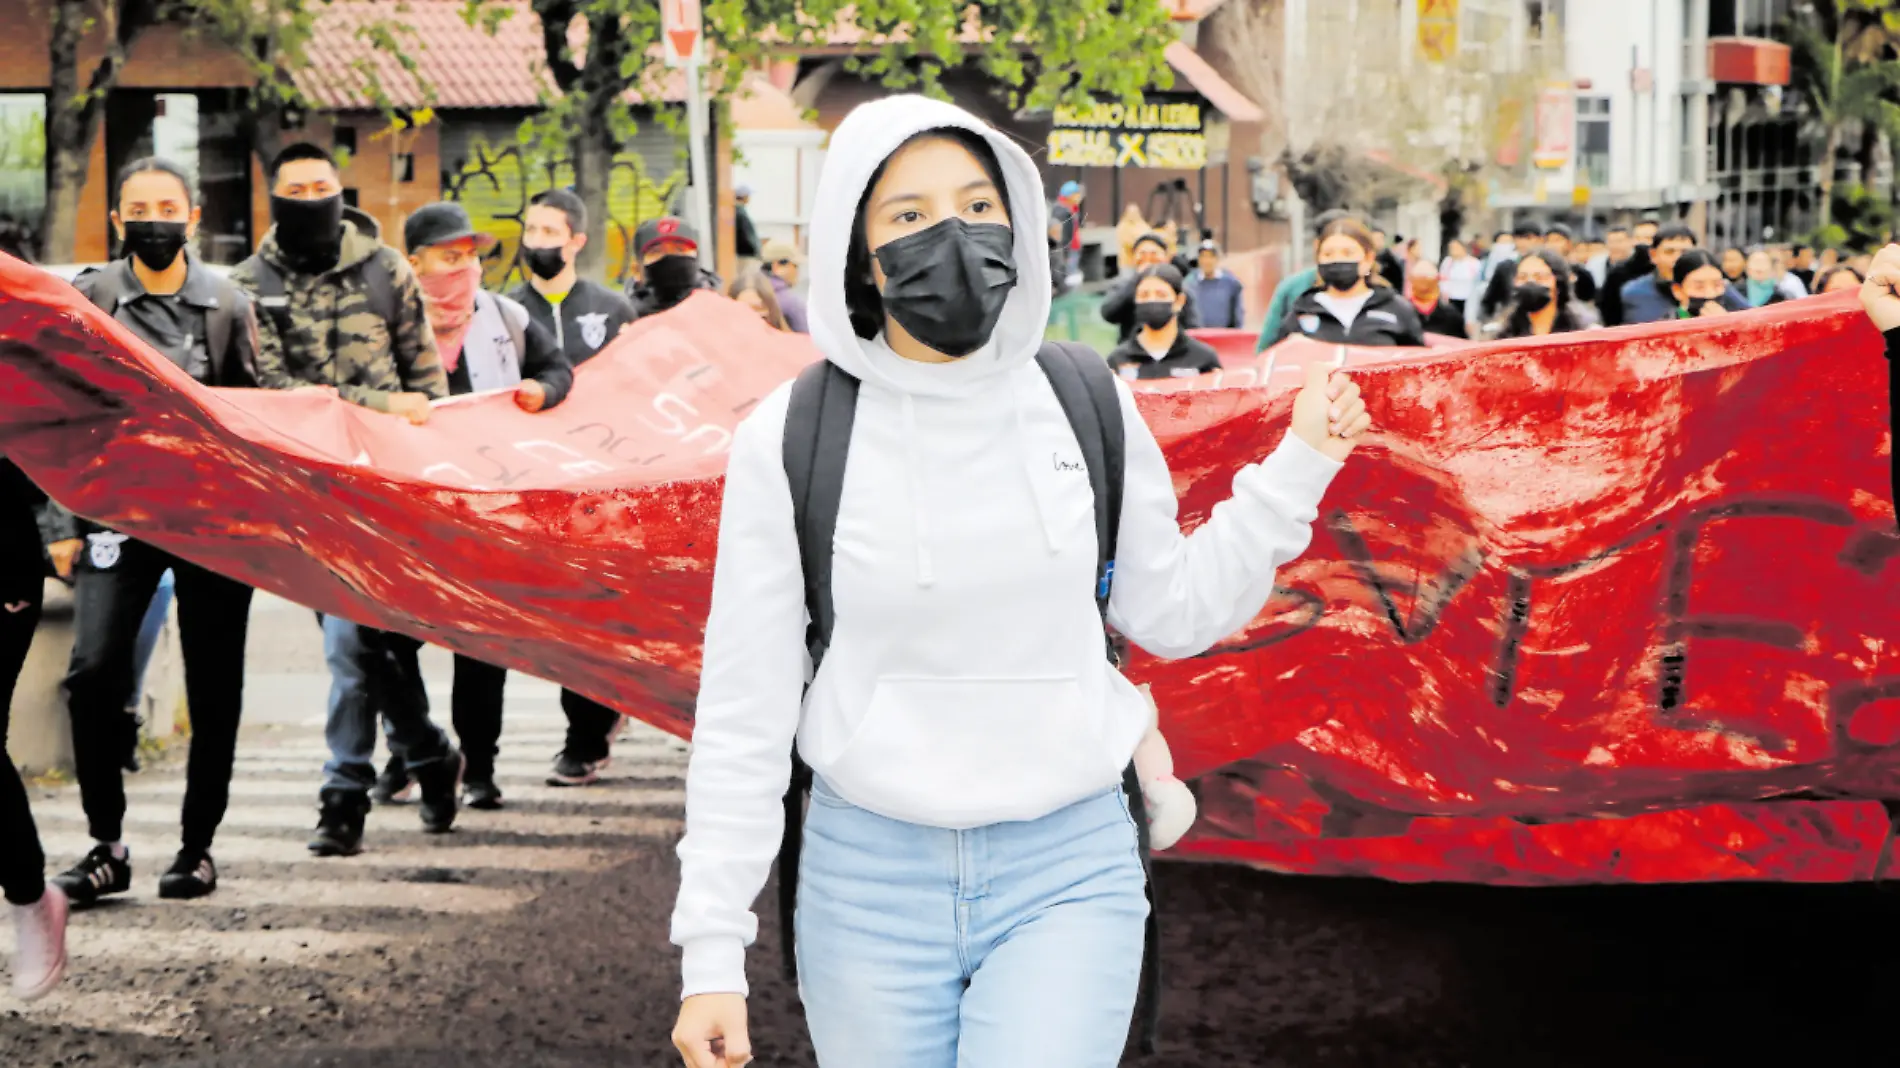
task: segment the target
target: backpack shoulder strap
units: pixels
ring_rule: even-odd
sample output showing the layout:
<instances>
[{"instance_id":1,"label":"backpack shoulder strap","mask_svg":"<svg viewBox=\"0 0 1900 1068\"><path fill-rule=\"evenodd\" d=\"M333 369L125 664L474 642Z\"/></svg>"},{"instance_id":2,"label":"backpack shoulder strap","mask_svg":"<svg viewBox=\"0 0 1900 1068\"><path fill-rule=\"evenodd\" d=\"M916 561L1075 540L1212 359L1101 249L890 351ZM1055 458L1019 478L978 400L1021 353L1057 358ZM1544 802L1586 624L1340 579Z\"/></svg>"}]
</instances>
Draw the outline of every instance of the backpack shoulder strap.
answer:
<instances>
[{"instance_id":1,"label":"backpack shoulder strap","mask_svg":"<svg viewBox=\"0 0 1900 1068\"><path fill-rule=\"evenodd\" d=\"M832 551L859 388L858 380L828 360L821 360L801 371L790 391L783 442L783 458L792 500L810 623L807 635L815 672L830 642L834 617L831 585Z\"/></svg>"},{"instance_id":2,"label":"backpack shoulder strap","mask_svg":"<svg viewBox=\"0 0 1900 1068\"><path fill-rule=\"evenodd\" d=\"M505 295L478 289L478 298L485 298L494 302L506 326L519 365L525 369L527 357L526 334L530 314L524 305Z\"/></svg>"},{"instance_id":3,"label":"backpack shoulder strap","mask_svg":"<svg viewBox=\"0 0 1900 1068\"><path fill-rule=\"evenodd\" d=\"M391 339L397 335L400 324L400 309L398 305L395 278L384 249L380 248L364 262L362 272L367 300L372 311L386 323Z\"/></svg>"},{"instance_id":4,"label":"backpack shoulder strap","mask_svg":"<svg viewBox=\"0 0 1900 1068\"><path fill-rule=\"evenodd\" d=\"M91 302L109 316L114 315L123 292L120 264L114 262L99 268L88 268L78 273L71 283Z\"/></svg>"},{"instance_id":5,"label":"backpack shoulder strap","mask_svg":"<svg viewBox=\"0 0 1900 1068\"><path fill-rule=\"evenodd\" d=\"M214 275L217 305L206 314L206 337L207 351L213 368L217 371L215 384L224 385L223 369L228 356L231 337L240 315L248 300L237 286L224 277Z\"/></svg>"},{"instance_id":6,"label":"backpack shoulder strap","mask_svg":"<svg viewBox=\"0 0 1900 1068\"><path fill-rule=\"evenodd\" d=\"M789 398L782 446L810 620L806 636L815 674L830 642L834 617L831 585L832 551L859 388L858 380L823 358L802 371L794 381ZM797 981L794 922L805 796L811 786L811 771L793 751L789 786L784 798L784 831L777 860L779 913L781 922L782 969L788 981Z\"/></svg>"},{"instance_id":7,"label":"backpack shoulder strap","mask_svg":"<svg viewBox=\"0 0 1900 1068\"><path fill-rule=\"evenodd\" d=\"M1099 355L1085 346L1061 342L1046 342L1035 358L1054 390L1081 448L1094 497L1098 551L1096 596L1100 612L1106 617L1113 576L1124 484L1125 442L1121 404L1113 372Z\"/></svg>"}]
</instances>

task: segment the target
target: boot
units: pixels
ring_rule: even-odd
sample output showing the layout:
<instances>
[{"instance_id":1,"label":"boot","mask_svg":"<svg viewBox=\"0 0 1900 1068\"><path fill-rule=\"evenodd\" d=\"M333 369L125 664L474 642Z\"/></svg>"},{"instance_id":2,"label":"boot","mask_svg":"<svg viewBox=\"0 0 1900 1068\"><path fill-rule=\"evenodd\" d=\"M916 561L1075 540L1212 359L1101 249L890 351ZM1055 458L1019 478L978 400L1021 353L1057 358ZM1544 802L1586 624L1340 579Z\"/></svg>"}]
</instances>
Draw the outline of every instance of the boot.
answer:
<instances>
[{"instance_id":1,"label":"boot","mask_svg":"<svg viewBox=\"0 0 1900 1068\"><path fill-rule=\"evenodd\" d=\"M465 763L464 757L458 750L451 748L446 758L417 769L415 776L421 787L420 811L424 832L436 834L446 833L452 829L458 810L459 794Z\"/></svg>"},{"instance_id":2,"label":"boot","mask_svg":"<svg viewBox=\"0 0 1900 1068\"><path fill-rule=\"evenodd\" d=\"M315 856L353 856L361 852L366 818L370 808L370 801L366 794L346 790L326 789L320 792L320 819L316 831L307 846Z\"/></svg>"}]
</instances>

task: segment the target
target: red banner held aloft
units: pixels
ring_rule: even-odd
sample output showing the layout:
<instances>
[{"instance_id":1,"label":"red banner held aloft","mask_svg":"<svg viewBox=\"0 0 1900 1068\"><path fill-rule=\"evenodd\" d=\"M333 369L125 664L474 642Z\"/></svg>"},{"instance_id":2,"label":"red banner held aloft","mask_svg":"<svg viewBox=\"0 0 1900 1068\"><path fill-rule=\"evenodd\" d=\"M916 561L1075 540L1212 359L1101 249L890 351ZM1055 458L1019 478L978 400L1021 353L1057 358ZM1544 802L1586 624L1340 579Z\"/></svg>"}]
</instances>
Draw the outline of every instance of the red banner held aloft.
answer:
<instances>
[{"instance_id":1,"label":"red banner held aloft","mask_svg":"<svg viewBox=\"0 0 1900 1068\"><path fill-rule=\"evenodd\" d=\"M1378 431L1329 492L1311 551L1282 572L1278 594L1250 627L1200 658L1166 663L1136 653L1130 673L1152 683L1181 772L1197 782L1204 819L1176 852L1294 871L1517 883L1705 879L1866 879L1889 870L1893 832L1880 799L1900 798L1900 548L1887 474L1892 443L1879 338L1846 298L1816 298L1741 316L1408 355L1350 350ZM50 276L0 258L0 448L73 509L266 590L569 685L679 734L689 731L728 432L756 400L816 355L804 339L771 333L710 295L636 327L580 372L573 398L555 411L527 416L502 396L450 403L423 429L316 394L204 390ZM1298 343L1280 347L1251 384L1144 394L1141 404L1173 467L1190 527L1226 496L1234 469L1263 454L1284 430L1296 376L1271 370L1341 353Z\"/></svg>"}]
</instances>

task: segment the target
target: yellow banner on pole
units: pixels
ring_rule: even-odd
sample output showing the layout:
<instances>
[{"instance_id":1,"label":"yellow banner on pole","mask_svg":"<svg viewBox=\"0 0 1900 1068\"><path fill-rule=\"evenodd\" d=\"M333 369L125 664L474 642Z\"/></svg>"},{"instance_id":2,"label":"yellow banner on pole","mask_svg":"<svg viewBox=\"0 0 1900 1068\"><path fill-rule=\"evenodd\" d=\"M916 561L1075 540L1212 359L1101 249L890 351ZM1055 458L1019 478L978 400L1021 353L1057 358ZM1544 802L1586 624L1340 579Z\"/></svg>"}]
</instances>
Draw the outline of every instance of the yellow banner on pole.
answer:
<instances>
[{"instance_id":1,"label":"yellow banner on pole","mask_svg":"<svg viewBox=\"0 0 1900 1068\"><path fill-rule=\"evenodd\" d=\"M1459 46L1459 0L1417 0L1417 46L1421 58L1428 62L1441 63L1450 59L1457 53Z\"/></svg>"}]
</instances>

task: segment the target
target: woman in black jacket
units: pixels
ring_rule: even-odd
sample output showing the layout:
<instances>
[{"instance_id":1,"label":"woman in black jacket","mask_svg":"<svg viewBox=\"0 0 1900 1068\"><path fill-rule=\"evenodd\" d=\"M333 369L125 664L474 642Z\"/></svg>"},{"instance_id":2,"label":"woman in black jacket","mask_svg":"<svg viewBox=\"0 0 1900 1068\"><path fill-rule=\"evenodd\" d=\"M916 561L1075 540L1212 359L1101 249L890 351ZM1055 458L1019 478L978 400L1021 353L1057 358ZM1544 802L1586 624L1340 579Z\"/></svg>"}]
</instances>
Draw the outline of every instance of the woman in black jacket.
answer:
<instances>
[{"instance_id":1,"label":"woman in black jacket","mask_svg":"<svg viewBox=\"0 0 1900 1068\"><path fill-rule=\"evenodd\" d=\"M1377 276L1377 252L1372 235L1359 220L1347 216L1322 227L1316 245L1318 285L1296 299L1280 327L1276 343L1296 334L1321 342L1379 347L1425 345L1422 322L1412 304Z\"/></svg>"},{"instance_id":2,"label":"woman in black jacket","mask_svg":"<svg viewBox=\"0 0 1900 1068\"><path fill-rule=\"evenodd\" d=\"M1120 344L1108 357L1109 366L1125 379L1147 379L1191 377L1221 369L1219 357L1210 346L1189 335L1179 320L1187 299L1183 276L1173 265L1148 266L1138 274L1133 294L1133 312L1138 328L1132 336Z\"/></svg>"}]
</instances>

